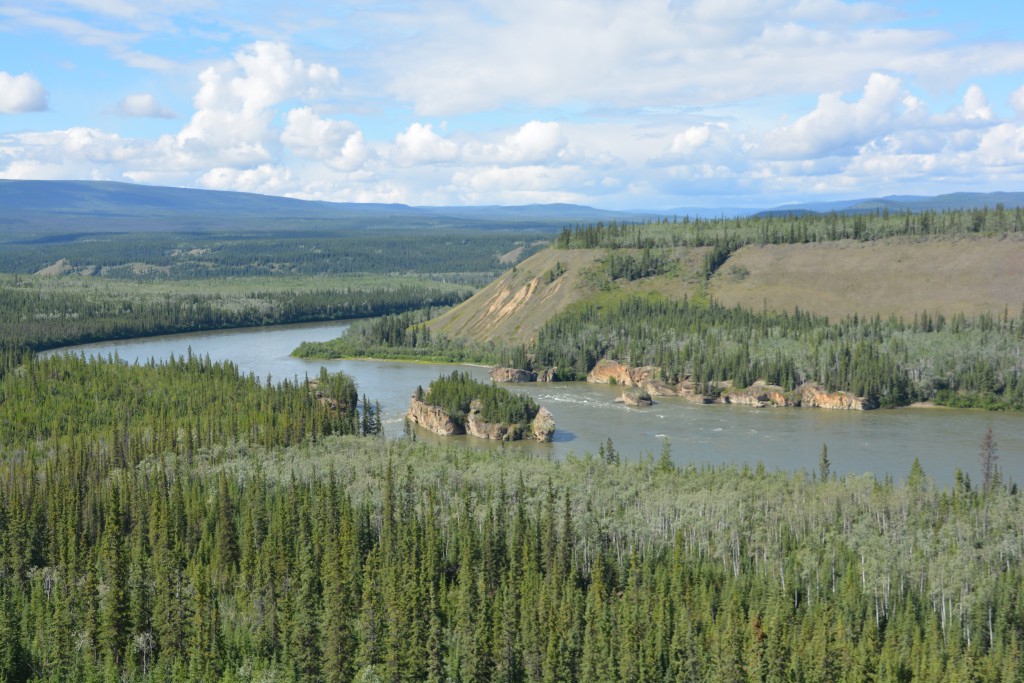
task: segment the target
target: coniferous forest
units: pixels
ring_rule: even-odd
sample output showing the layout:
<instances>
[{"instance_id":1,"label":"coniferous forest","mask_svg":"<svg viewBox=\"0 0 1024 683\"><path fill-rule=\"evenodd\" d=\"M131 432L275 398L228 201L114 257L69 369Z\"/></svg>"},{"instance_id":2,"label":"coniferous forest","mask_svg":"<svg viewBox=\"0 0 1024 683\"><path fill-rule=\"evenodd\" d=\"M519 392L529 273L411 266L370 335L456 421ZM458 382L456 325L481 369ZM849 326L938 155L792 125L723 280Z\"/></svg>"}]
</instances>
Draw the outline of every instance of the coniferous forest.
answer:
<instances>
[{"instance_id":1,"label":"coniferous forest","mask_svg":"<svg viewBox=\"0 0 1024 683\"><path fill-rule=\"evenodd\" d=\"M623 464L610 440L600 456L573 457L563 462L382 438L360 427L370 406L347 377L327 375L295 383L240 377L232 366L189 356L133 368L114 359L50 358L8 368L0 382L4 456L0 465L0 680L11 681L666 681L1014 681L1022 678L1024 512L1018 492L991 467L985 482L959 476L953 490L937 490L917 462L902 481L831 476L826 451L815 474L675 467L668 442L660 456Z\"/></svg>"}]
</instances>

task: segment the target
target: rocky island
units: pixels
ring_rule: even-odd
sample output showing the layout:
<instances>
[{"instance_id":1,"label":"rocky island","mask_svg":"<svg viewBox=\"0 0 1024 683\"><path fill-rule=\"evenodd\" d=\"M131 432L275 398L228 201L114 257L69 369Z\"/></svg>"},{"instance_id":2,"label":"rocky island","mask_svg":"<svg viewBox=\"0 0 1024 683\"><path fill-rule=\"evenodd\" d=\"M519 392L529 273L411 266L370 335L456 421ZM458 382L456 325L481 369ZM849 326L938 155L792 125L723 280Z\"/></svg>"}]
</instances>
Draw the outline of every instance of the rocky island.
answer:
<instances>
[{"instance_id":1,"label":"rocky island","mask_svg":"<svg viewBox=\"0 0 1024 683\"><path fill-rule=\"evenodd\" d=\"M556 427L554 418L546 408L540 407L529 397L516 394L499 387L478 382L465 373L454 372L451 376L438 378L426 389L418 387L412 398L407 416L410 422L442 436L466 434L480 438L507 441L529 438L542 442L550 442Z\"/></svg>"}]
</instances>

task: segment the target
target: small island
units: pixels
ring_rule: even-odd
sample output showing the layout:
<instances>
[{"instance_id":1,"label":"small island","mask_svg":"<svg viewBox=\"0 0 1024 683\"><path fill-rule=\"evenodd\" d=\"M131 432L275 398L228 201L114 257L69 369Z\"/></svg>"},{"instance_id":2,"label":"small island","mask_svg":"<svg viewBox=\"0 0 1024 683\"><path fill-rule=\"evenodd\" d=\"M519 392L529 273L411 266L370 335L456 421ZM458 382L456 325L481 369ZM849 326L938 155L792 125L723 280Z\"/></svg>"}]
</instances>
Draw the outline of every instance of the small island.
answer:
<instances>
[{"instance_id":1,"label":"small island","mask_svg":"<svg viewBox=\"0 0 1024 683\"><path fill-rule=\"evenodd\" d=\"M540 407L529 397L511 392L503 388L479 382L466 373L456 371L448 376L442 376L432 382L426 390L418 386L413 396L407 416L409 421L437 434L445 436L467 434L481 438L509 441L531 438L541 442L551 441L555 428L553 416L546 408Z\"/></svg>"}]
</instances>

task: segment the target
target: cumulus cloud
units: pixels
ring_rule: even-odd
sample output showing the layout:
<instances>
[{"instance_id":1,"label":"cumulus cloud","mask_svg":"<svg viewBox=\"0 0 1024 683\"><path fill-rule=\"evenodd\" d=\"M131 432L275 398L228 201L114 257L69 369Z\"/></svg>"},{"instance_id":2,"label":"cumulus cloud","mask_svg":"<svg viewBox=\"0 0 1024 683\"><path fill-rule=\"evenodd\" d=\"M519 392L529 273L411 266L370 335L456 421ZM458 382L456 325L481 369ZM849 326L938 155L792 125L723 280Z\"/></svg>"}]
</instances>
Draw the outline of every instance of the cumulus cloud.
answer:
<instances>
[{"instance_id":1,"label":"cumulus cloud","mask_svg":"<svg viewBox=\"0 0 1024 683\"><path fill-rule=\"evenodd\" d=\"M577 189L592 184L595 191L601 190L586 171L578 167L552 167L533 165L525 165L508 168L496 166L457 171L452 177L452 187L457 193L461 201L472 204L493 203L516 204L533 203L578 202L585 196Z\"/></svg>"},{"instance_id":2,"label":"cumulus cloud","mask_svg":"<svg viewBox=\"0 0 1024 683\"><path fill-rule=\"evenodd\" d=\"M176 137L177 144L193 154L230 160L229 166L254 165L268 161L271 156L265 145L274 137L270 129L276 113L276 106L290 99L309 101L322 98L337 87L340 77L337 69L314 63L308 65L292 55L288 46L280 43L259 42L237 51L232 60L207 68L199 75L200 87L194 98L196 110L188 124Z\"/></svg>"},{"instance_id":3,"label":"cumulus cloud","mask_svg":"<svg viewBox=\"0 0 1024 683\"><path fill-rule=\"evenodd\" d=\"M691 126L681 133L676 134L673 139L670 150L670 154L688 155L707 144L711 136L711 128L707 125Z\"/></svg>"},{"instance_id":4,"label":"cumulus cloud","mask_svg":"<svg viewBox=\"0 0 1024 683\"><path fill-rule=\"evenodd\" d=\"M431 124L412 123L405 132L401 132L396 135L395 142L391 152L391 159L400 165L408 166L446 162L454 161L459 155L459 146L455 143L440 136L433 131Z\"/></svg>"},{"instance_id":5,"label":"cumulus cloud","mask_svg":"<svg viewBox=\"0 0 1024 683\"><path fill-rule=\"evenodd\" d=\"M790 125L768 132L762 140L760 153L771 158L811 158L838 153L848 153L880 134L890 129L900 114L906 97L900 79L876 73L870 76L860 99L852 103L844 102L838 92L821 94L816 108Z\"/></svg>"},{"instance_id":6,"label":"cumulus cloud","mask_svg":"<svg viewBox=\"0 0 1024 683\"><path fill-rule=\"evenodd\" d=\"M146 93L127 95L116 105L116 111L119 115L127 117L172 119L178 117L173 111L159 103L154 95Z\"/></svg>"},{"instance_id":7,"label":"cumulus cloud","mask_svg":"<svg viewBox=\"0 0 1024 683\"><path fill-rule=\"evenodd\" d=\"M469 141L462 147L465 160L480 164L519 165L523 164L556 163L564 160L568 155L568 141L561 125L556 122L531 120L506 136L498 144L475 139Z\"/></svg>"},{"instance_id":8,"label":"cumulus cloud","mask_svg":"<svg viewBox=\"0 0 1024 683\"><path fill-rule=\"evenodd\" d=\"M48 109L47 93L39 81L29 74L14 76L5 71L0 71L0 113L12 114L29 112L44 111Z\"/></svg>"},{"instance_id":9,"label":"cumulus cloud","mask_svg":"<svg viewBox=\"0 0 1024 683\"><path fill-rule=\"evenodd\" d=\"M242 169L223 167L214 168L202 175L198 181L198 185L207 189L249 192L276 195L284 195L295 188L291 172L287 167L269 164L263 164L254 168Z\"/></svg>"},{"instance_id":10,"label":"cumulus cloud","mask_svg":"<svg viewBox=\"0 0 1024 683\"><path fill-rule=\"evenodd\" d=\"M1024 87L1023 85L1011 94L1010 100L1011 104L1018 115L1019 116L1024 117Z\"/></svg>"},{"instance_id":11,"label":"cumulus cloud","mask_svg":"<svg viewBox=\"0 0 1024 683\"><path fill-rule=\"evenodd\" d=\"M281 142L300 157L322 161L334 169L342 171L352 171L363 165L373 154L357 127L352 122L326 119L318 116L308 106L288 111L286 127L281 135Z\"/></svg>"}]
</instances>

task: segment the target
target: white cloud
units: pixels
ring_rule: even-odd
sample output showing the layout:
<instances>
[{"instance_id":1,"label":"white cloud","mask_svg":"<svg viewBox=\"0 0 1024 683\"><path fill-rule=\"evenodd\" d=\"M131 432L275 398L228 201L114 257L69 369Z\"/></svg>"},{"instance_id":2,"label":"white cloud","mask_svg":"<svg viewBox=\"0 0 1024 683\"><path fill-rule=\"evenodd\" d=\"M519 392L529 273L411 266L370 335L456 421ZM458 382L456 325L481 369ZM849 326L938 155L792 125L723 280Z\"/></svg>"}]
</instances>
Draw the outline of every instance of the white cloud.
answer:
<instances>
[{"instance_id":1,"label":"white cloud","mask_svg":"<svg viewBox=\"0 0 1024 683\"><path fill-rule=\"evenodd\" d=\"M29 74L14 76L5 71L0 71L0 113L12 114L29 112L44 111L48 109L47 93L39 81Z\"/></svg>"},{"instance_id":2,"label":"white cloud","mask_svg":"<svg viewBox=\"0 0 1024 683\"><path fill-rule=\"evenodd\" d=\"M993 113L988 103L986 96L980 87L976 85L971 85L967 90L964 96L962 110L965 119L970 120L991 121L993 117Z\"/></svg>"},{"instance_id":3,"label":"white cloud","mask_svg":"<svg viewBox=\"0 0 1024 683\"><path fill-rule=\"evenodd\" d=\"M598 179L590 176L587 171L578 167L563 167L553 168L545 166L528 165L508 168L497 166L457 171L452 177L452 187L461 201L472 204L498 203L509 204L572 202L581 201L585 195L579 191L589 184L592 190L601 191Z\"/></svg>"},{"instance_id":4,"label":"white cloud","mask_svg":"<svg viewBox=\"0 0 1024 683\"><path fill-rule=\"evenodd\" d=\"M288 111L286 127L281 135L281 142L300 157L322 161L335 170L344 171L352 171L362 166L373 154L373 150L368 147L361 132L352 122L320 118L308 106Z\"/></svg>"},{"instance_id":5,"label":"white cloud","mask_svg":"<svg viewBox=\"0 0 1024 683\"><path fill-rule=\"evenodd\" d=\"M146 93L127 95L117 105L116 112L122 116L128 117L173 119L178 117L172 110L160 104L154 95Z\"/></svg>"},{"instance_id":6,"label":"white cloud","mask_svg":"<svg viewBox=\"0 0 1024 683\"><path fill-rule=\"evenodd\" d=\"M196 110L188 124L176 137L176 144L191 155L223 161L229 166L248 166L265 163L273 157L266 145L280 136L271 131L277 105L292 99L307 101L319 99L338 86L339 75L336 69L315 63L307 65L300 59L293 57L288 46L279 43L259 42L237 51L232 60L205 69L199 76L200 88L194 98Z\"/></svg>"},{"instance_id":7,"label":"white cloud","mask_svg":"<svg viewBox=\"0 0 1024 683\"><path fill-rule=\"evenodd\" d=\"M451 162L459 156L460 151L457 144L440 136L433 131L431 124L412 123L405 132L401 132L396 135L395 143L391 151L391 159L400 166L408 166L446 162Z\"/></svg>"},{"instance_id":8,"label":"white cloud","mask_svg":"<svg viewBox=\"0 0 1024 683\"><path fill-rule=\"evenodd\" d=\"M872 72L899 74L909 82L943 80L950 69L969 64L980 73L1008 73L1024 66L1024 43L1005 43L997 50L990 44L952 41L952 35L940 31L904 28L906 18L883 3L848 3L835 0L807 0L666 2L659 0L568 2L525 0L514 3L464 3L440 0L403 10L380 10L383 20L408 31L415 38L385 45L377 53L377 66L391 92L422 115L445 115L491 110L508 104L548 106L581 103L599 107L707 106L836 89L845 91L861 83Z\"/></svg>"},{"instance_id":9,"label":"white cloud","mask_svg":"<svg viewBox=\"0 0 1024 683\"><path fill-rule=\"evenodd\" d=\"M905 96L900 79L876 73L870 76L859 101L851 103L844 102L838 92L820 95L816 109L789 125L769 132L764 136L758 153L770 158L810 158L832 154L848 154L861 145L890 129L899 115Z\"/></svg>"},{"instance_id":10,"label":"white cloud","mask_svg":"<svg viewBox=\"0 0 1024 683\"><path fill-rule=\"evenodd\" d=\"M1010 100L1011 104L1019 117L1024 117L1024 87L1023 85L1011 94Z\"/></svg>"},{"instance_id":11,"label":"white cloud","mask_svg":"<svg viewBox=\"0 0 1024 683\"><path fill-rule=\"evenodd\" d=\"M254 168L244 169L238 169L223 167L214 168L202 175L199 179L197 185L208 189L237 191L276 195L283 195L295 188L291 172L287 167L264 164Z\"/></svg>"},{"instance_id":12,"label":"white cloud","mask_svg":"<svg viewBox=\"0 0 1024 683\"><path fill-rule=\"evenodd\" d=\"M544 122L533 120L524 125L515 133L506 137L503 145L497 150L499 159L506 163L516 164L544 162L556 158L565 148L567 143L560 125L556 122Z\"/></svg>"},{"instance_id":13,"label":"white cloud","mask_svg":"<svg viewBox=\"0 0 1024 683\"><path fill-rule=\"evenodd\" d=\"M481 164L519 165L524 164L555 163L564 161L569 154L567 138L561 125L556 122L543 122L535 120L526 123L514 132L507 135L497 144L474 139L467 142L463 147L464 158L472 163Z\"/></svg>"},{"instance_id":14,"label":"white cloud","mask_svg":"<svg viewBox=\"0 0 1024 683\"><path fill-rule=\"evenodd\" d=\"M681 133L676 134L672 142L670 150L670 154L690 155L700 148L707 144L711 137L711 128L707 125L691 126Z\"/></svg>"},{"instance_id":15,"label":"white cloud","mask_svg":"<svg viewBox=\"0 0 1024 683\"><path fill-rule=\"evenodd\" d=\"M1020 166L1024 165L1024 127L1006 123L994 127L985 132L978 143L977 156L984 167L995 167Z\"/></svg>"}]
</instances>

